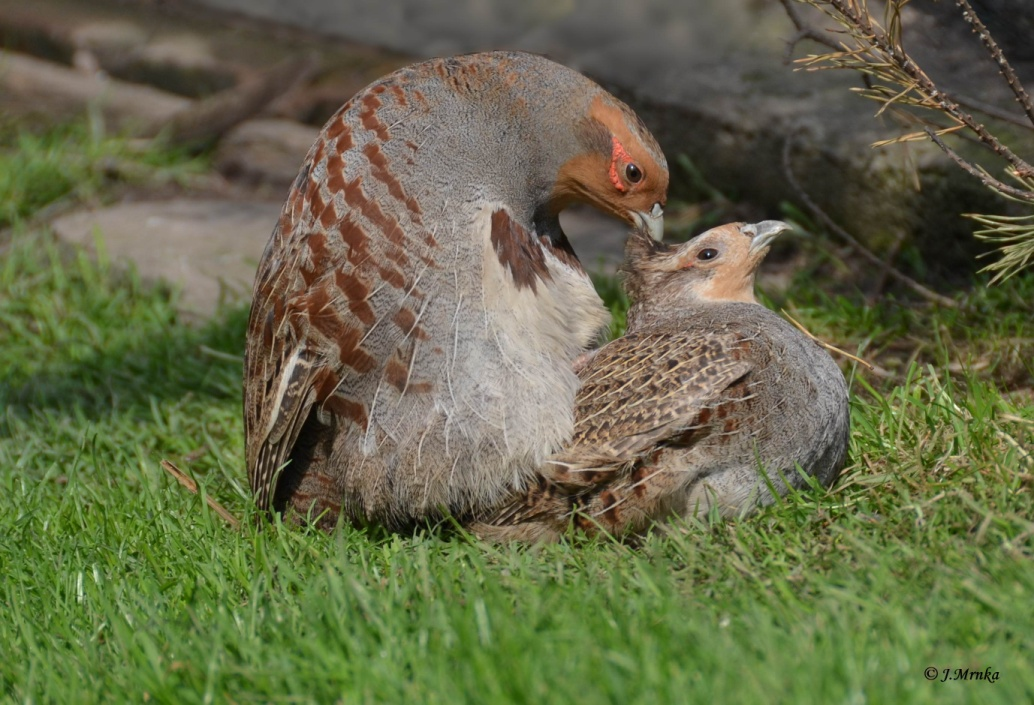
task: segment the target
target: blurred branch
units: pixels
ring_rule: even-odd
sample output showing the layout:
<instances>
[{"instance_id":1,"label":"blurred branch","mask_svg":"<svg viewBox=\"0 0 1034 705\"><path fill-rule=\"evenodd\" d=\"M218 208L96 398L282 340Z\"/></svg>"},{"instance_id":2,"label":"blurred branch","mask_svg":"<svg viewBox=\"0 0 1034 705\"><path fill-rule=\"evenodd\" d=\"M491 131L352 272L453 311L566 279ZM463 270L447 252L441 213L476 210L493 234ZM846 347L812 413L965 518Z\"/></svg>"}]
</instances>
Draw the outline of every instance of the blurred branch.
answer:
<instances>
[{"instance_id":1,"label":"blurred branch","mask_svg":"<svg viewBox=\"0 0 1034 705\"><path fill-rule=\"evenodd\" d=\"M788 42L787 57L788 60L797 44L804 39L809 39L837 51L841 51L844 47L835 43L824 33L803 20L794 4L794 0L780 0L785 11L797 30L797 34Z\"/></svg>"},{"instance_id":2,"label":"blurred branch","mask_svg":"<svg viewBox=\"0 0 1034 705\"><path fill-rule=\"evenodd\" d=\"M216 141L239 123L254 117L270 103L296 86L309 80L318 68L318 64L314 56L286 59L255 78L191 104L175 114L166 122L152 126L151 135L161 135L171 145L193 148L202 147Z\"/></svg>"},{"instance_id":3,"label":"blurred branch","mask_svg":"<svg viewBox=\"0 0 1034 705\"><path fill-rule=\"evenodd\" d=\"M844 241L862 257L878 267L885 273L903 284L927 300L948 308L958 308L958 302L933 291L901 272L869 250L859 241L842 227L817 204L803 188L795 176L791 162L792 138L788 138L784 144L782 156L784 172L791 187L799 198L818 220L822 222L829 230Z\"/></svg>"}]
</instances>

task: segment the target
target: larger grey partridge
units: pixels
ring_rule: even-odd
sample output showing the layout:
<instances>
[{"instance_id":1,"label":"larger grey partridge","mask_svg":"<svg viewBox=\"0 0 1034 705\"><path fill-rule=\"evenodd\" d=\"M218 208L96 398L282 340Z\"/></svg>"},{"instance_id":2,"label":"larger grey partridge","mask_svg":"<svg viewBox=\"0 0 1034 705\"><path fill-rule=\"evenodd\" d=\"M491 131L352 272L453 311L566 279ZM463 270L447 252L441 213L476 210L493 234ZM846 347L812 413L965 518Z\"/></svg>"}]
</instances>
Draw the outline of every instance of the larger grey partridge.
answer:
<instances>
[{"instance_id":1,"label":"larger grey partridge","mask_svg":"<svg viewBox=\"0 0 1034 705\"><path fill-rule=\"evenodd\" d=\"M500 52L431 60L399 70L357 93L327 124L306 158L258 268L247 337L244 394L247 467L257 506L320 516L327 527L339 517L395 527L445 512L464 515L484 509L527 482L547 456L568 441L573 429L573 400L578 384L571 361L592 343L608 315L559 225L558 213L570 203L585 202L660 236L668 179L666 160L649 131L629 108L581 74L540 57L522 53Z\"/></svg>"},{"instance_id":2,"label":"larger grey partridge","mask_svg":"<svg viewBox=\"0 0 1034 705\"><path fill-rule=\"evenodd\" d=\"M757 302L754 295L755 273L771 242L786 226L775 220L752 225L737 223L713 229L676 248L654 242L643 232L634 233L627 246L627 287L631 300L626 334L601 348L579 372L583 383L576 400L576 428L571 444L544 467L536 483L472 527L477 534L496 540L554 540L573 523L588 533L628 534L673 516L691 516L715 507L723 515L744 514L803 484L808 474L827 487L836 479L845 459L849 433L848 394L844 376L829 354L811 339Z\"/></svg>"}]
</instances>

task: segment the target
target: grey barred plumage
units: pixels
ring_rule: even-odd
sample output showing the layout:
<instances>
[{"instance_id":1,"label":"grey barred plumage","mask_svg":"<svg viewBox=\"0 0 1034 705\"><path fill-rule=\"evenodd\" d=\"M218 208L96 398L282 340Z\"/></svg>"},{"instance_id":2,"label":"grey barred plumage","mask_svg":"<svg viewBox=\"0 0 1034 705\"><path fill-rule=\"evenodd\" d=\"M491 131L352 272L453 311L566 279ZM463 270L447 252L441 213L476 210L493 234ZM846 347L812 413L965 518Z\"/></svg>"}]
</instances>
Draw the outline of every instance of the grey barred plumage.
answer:
<instances>
[{"instance_id":1,"label":"grey barred plumage","mask_svg":"<svg viewBox=\"0 0 1034 705\"><path fill-rule=\"evenodd\" d=\"M658 233L669 176L661 149L631 110L582 75L540 57L512 51L431 60L402 69L359 92L329 121L308 154L258 267L246 348L244 400L248 476L259 508L318 514L327 527L339 517L395 527L445 511L462 514L486 508L526 483L546 457L567 442L573 427L572 404L578 381L570 366L606 323L606 312L558 224L558 212L574 201L585 202Z\"/></svg>"},{"instance_id":2,"label":"grey barred plumage","mask_svg":"<svg viewBox=\"0 0 1034 705\"><path fill-rule=\"evenodd\" d=\"M802 488L807 473L827 487L835 481L845 461L849 430L848 392L842 372L823 348L755 301L754 277L772 239L786 227L780 222L768 221L754 225L730 224L709 231L676 248L659 244L642 232L633 233L627 246L626 286L632 299L627 335L600 348L579 371L582 385L576 399L576 424L571 444L544 466L536 482L472 523L475 533L494 540L545 540L558 538L573 523L587 533L631 534L672 516L690 516L717 508L722 515L744 514L786 492L788 486Z\"/></svg>"}]
</instances>

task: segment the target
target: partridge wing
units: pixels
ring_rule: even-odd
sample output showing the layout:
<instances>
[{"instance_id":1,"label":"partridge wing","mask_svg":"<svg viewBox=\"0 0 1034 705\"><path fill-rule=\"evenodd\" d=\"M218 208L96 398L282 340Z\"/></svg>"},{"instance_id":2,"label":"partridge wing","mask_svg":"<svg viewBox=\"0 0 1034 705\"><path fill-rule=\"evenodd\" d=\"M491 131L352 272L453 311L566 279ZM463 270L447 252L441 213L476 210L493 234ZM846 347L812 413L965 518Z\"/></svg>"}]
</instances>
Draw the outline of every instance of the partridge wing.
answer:
<instances>
[{"instance_id":1,"label":"partridge wing","mask_svg":"<svg viewBox=\"0 0 1034 705\"><path fill-rule=\"evenodd\" d=\"M544 468L538 482L475 524L477 534L507 538L507 527L536 527L548 533L562 533L581 497L613 481L636 466L636 461L658 444L699 424L701 412L717 403L728 388L753 368L744 356L746 341L732 333L716 333L702 338L698 332L677 333L629 334L602 347L581 370L582 386L575 401L576 427L570 446L554 456ZM520 529L511 535L522 539L535 534L533 529Z\"/></svg>"},{"instance_id":2,"label":"partridge wing","mask_svg":"<svg viewBox=\"0 0 1034 705\"><path fill-rule=\"evenodd\" d=\"M575 401L576 426L571 444L554 458L554 481L581 486L601 481L599 472L618 471L660 443L697 425L701 412L715 404L727 388L748 373L753 367L744 354L746 341L731 331L702 336L698 332L629 334L602 347L582 372L582 385Z\"/></svg>"}]
</instances>

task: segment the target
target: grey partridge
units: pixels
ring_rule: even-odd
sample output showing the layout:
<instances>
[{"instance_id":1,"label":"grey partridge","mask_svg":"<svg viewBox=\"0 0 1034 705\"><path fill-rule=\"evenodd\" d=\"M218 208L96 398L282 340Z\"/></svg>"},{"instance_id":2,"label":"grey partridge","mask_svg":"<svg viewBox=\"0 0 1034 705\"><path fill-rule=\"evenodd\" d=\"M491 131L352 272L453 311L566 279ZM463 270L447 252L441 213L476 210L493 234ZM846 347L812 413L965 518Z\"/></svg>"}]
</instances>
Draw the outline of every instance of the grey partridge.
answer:
<instances>
[{"instance_id":1,"label":"grey partridge","mask_svg":"<svg viewBox=\"0 0 1034 705\"><path fill-rule=\"evenodd\" d=\"M548 456L568 441L573 429L573 401L579 383L571 362L594 342L608 315L560 226L558 212L574 202L587 203L660 236L668 181L667 163L653 137L631 109L581 74L538 56L512 51L431 60L401 69L360 91L330 119L307 155L258 267L246 343L244 397L246 459L251 487L259 508L320 517L321 526L333 526L338 518L399 528L419 519L480 512L527 483Z\"/></svg>"},{"instance_id":2,"label":"grey partridge","mask_svg":"<svg viewBox=\"0 0 1034 705\"><path fill-rule=\"evenodd\" d=\"M843 374L828 353L811 339L757 302L754 293L755 274L774 237L788 227L776 220L753 224L734 223L715 228L676 248L652 241L643 231L633 233L626 248L626 287L631 300L626 334L597 350L578 372L583 382L576 399L576 428L570 445L546 464L534 483L471 527L480 536L496 540L553 540L573 524L588 533L630 534L673 516L691 516L715 508L724 516L746 514L813 476L824 486L832 485L844 464L849 435L848 392Z\"/></svg>"}]
</instances>

